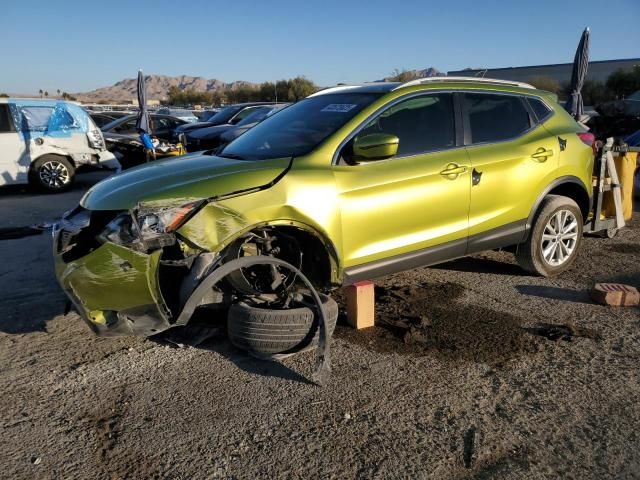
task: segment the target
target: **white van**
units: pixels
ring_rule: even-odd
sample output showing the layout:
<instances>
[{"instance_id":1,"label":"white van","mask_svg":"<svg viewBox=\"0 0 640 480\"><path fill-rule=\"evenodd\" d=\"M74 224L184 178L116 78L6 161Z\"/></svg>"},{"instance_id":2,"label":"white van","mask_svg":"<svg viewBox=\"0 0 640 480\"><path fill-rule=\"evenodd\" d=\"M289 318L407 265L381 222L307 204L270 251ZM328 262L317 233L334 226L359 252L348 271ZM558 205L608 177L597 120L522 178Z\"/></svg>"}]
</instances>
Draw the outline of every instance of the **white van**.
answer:
<instances>
[{"instance_id":1,"label":"white van","mask_svg":"<svg viewBox=\"0 0 640 480\"><path fill-rule=\"evenodd\" d=\"M55 100L0 98L0 186L30 183L51 192L63 191L72 184L76 170L83 166L89 165L118 170L120 166L114 155L106 150L103 136L86 111L74 103Z\"/></svg>"}]
</instances>

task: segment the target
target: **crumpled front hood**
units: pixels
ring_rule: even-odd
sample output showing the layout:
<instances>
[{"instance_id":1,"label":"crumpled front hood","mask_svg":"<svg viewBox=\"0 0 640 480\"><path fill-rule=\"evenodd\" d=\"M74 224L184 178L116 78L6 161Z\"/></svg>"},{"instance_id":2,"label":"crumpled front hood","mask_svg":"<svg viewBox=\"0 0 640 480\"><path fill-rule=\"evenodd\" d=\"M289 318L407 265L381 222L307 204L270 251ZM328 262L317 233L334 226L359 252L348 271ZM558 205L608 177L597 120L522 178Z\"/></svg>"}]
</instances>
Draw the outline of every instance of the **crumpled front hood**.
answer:
<instances>
[{"instance_id":1,"label":"crumpled front hood","mask_svg":"<svg viewBox=\"0 0 640 480\"><path fill-rule=\"evenodd\" d=\"M268 185L286 170L291 162L289 158L254 161L236 160L198 153L190 155L152 162L110 177L92 187L81 200L80 205L90 210L124 210L132 208L142 201L152 201L156 200L206 198L252 189Z\"/></svg>"}]
</instances>

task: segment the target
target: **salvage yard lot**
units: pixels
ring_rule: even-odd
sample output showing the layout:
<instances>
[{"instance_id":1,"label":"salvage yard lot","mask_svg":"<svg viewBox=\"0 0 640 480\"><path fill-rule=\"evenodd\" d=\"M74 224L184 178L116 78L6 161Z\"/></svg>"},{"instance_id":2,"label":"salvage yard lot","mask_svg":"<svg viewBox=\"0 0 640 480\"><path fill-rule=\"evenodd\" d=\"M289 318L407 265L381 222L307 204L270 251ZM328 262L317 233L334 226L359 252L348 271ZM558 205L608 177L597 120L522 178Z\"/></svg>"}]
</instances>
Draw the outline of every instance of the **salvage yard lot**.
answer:
<instances>
[{"instance_id":1,"label":"salvage yard lot","mask_svg":"<svg viewBox=\"0 0 640 480\"><path fill-rule=\"evenodd\" d=\"M3 294L0 322L0 389L3 408L0 420L0 469L2 478L107 478L395 478L638 478L640 474L640 315L638 308L614 309L593 304L586 293L595 281L614 281L640 286L640 213L636 212L630 225L611 240L587 237L575 266L561 278L549 280L525 275L507 252L491 252L437 266L387 277L376 282L378 326L360 333L340 324L332 341L332 376L324 389L310 383L314 354L302 354L277 363L260 362L229 346L220 334L195 347L180 348L165 339L96 338L74 313L63 316L65 298L54 279L49 234L0 241L0 288ZM16 190L0 192L2 228L52 221L77 203L85 188L105 175L98 173L80 176L72 192L50 197Z\"/></svg>"}]
</instances>

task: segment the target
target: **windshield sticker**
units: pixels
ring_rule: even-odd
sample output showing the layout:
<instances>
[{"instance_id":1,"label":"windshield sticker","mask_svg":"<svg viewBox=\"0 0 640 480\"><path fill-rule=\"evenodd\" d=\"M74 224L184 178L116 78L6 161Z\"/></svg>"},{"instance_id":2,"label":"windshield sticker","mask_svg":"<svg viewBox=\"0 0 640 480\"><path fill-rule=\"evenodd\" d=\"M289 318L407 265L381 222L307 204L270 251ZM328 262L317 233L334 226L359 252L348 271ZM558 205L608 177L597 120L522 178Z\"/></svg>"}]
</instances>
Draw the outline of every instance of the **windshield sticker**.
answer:
<instances>
[{"instance_id":1,"label":"windshield sticker","mask_svg":"<svg viewBox=\"0 0 640 480\"><path fill-rule=\"evenodd\" d=\"M337 112L344 113L348 112L357 106L356 104L329 104L320 111L325 112Z\"/></svg>"}]
</instances>

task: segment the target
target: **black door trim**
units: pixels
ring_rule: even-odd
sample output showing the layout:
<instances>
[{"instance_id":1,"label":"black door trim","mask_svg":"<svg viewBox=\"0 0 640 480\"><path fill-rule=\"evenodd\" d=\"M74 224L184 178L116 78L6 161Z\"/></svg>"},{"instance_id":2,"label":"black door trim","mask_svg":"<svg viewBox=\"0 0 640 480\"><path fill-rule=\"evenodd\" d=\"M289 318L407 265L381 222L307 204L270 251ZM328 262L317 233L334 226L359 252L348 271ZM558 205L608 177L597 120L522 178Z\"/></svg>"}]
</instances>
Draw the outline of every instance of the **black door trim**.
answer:
<instances>
[{"instance_id":1,"label":"black door trim","mask_svg":"<svg viewBox=\"0 0 640 480\"><path fill-rule=\"evenodd\" d=\"M361 280L380 277L420 267L427 266L448 261L465 255L467 244L467 237L424 249L391 257L384 259L344 269L343 276L343 285L349 285Z\"/></svg>"},{"instance_id":2,"label":"black door trim","mask_svg":"<svg viewBox=\"0 0 640 480\"><path fill-rule=\"evenodd\" d=\"M507 224L488 231L470 236L468 240L467 255L509 246L521 243L524 239L527 225L527 219L523 219L518 221Z\"/></svg>"},{"instance_id":3,"label":"black door trim","mask_svg":"<svg viewBox=\"0 0 640 480\"><path fill-rule=\"evenodd\" d=\"M417 268L446 262L475 253L509 246L521 243L524 239L528 219L523 219L494 229L462 239L452 241L431 247L344 269L343 274L343 286L349 285L361 280L376 278Z\"/></svg>"}]
</instances>

